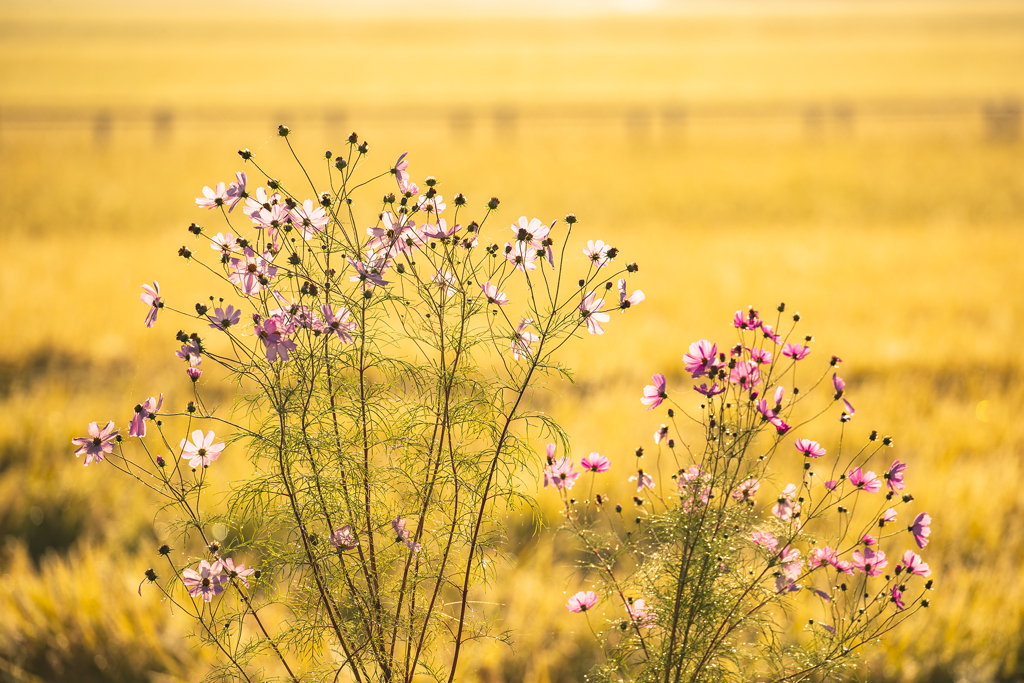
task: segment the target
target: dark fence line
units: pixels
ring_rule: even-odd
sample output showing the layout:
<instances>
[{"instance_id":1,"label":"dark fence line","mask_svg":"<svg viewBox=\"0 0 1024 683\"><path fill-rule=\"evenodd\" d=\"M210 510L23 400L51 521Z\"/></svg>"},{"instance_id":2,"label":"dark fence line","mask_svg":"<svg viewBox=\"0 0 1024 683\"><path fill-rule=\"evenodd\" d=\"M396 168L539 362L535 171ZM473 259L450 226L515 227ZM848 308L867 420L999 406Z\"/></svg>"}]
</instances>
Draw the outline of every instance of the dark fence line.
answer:
<instances>
[{"instance_id":1,"label":"dark fence line","mask_svg":"<svg viewBox=\"0 0 1024 683\"><path fill-rule=\"evenodd\" d=\"M515 106L510 105L431 107L330 108L294 110L215 109L177 110L168 107L84 109L52 107L0 107L0 129L90 130L98 143L105 143L116 128L150 128L156 139L169 138L177 128L204 126L272 125L317 122L332 129L356 125L432 124L446 126L453 135L465 135L482 126L490 126L498 137L514 135L519 128L592 125L619 126L630 136L645 137L659 131L666 135L681 134L689 124L710 123L753 125L786 124L811 137L827 132L849 135L864 125L887 127L910 124L946 125L959 128L976 127L988 141L1011 143L1020 140L1024 131L1024 104L1015 98L978 99L841 101L825 102L702 103L670 102L660 104Z\"/></svg>"}]
</instances>

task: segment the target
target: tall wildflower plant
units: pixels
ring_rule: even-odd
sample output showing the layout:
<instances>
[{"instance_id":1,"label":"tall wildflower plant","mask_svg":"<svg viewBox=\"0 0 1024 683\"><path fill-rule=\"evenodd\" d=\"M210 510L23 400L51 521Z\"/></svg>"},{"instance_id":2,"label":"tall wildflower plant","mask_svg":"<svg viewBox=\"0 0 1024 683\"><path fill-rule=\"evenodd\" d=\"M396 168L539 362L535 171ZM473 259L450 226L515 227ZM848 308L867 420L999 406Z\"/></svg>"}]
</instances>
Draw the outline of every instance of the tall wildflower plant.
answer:
<instances>
[{"instance_id":1,"label":"tall wildflower plant","mask_svg":"<svg viewBox=\"0 0 1024 683\"><path fill-rule=\"evenodd\" d=\"M648 410L667 409L667 422L654 430L652 447L637 449L630 478L637 495L626 505L594 492L613 465L597 452L581 460L582 473L569 458L556 458L550 445L545 483L555 485L564 502L565 530L576 538L586 558L581 568L596 588L571 596L566 609L585 614L605 653L591 680L655 682L836 680L861 649L929 605L930 569L918 553L928 543L931 517L913 509L904 463L884 457L894 440L850 429L854 413L835 357L812 371L811 337L796 333L799 314L784 322L784 304L770 323L754 309L735 312L733 339L724 347L704 339L693 343L683 357L688 380L671 391L664 375L656 374L639 399ZM569 489L582 484L591 492L578 502Z\"/></svg>"},{"instance_id":2,"label":"tall wildflower plant","mask_svg":"<svg viewBox=\"0 0 1024 683\"><path fill-rule=\"evenodd\" d=\"M501 510L534 503L517 488L518 477L531 462L536 438L566 442L558 425L529 407L529 395L545 377L569 375L554 359L562 344L578 334L601 334L610 308L626 309L644 299L616 278L637 266L615 267L616 250L600 241L570 245L574 215L561 223L526 219L496 226L497 198L473 221L463 194L445 199L435 178L426 178L423 191L412 181L404 154L392 168L376 175L364 173L369 147L353 133L343 154L326 153L322 173L299 164L295 185L272 178L247 149L240 157L265 179L253 190L247 173L203 191L197 206L215 214L219 227L189 226L196 241L178 254L220 279L224 292L187 310L175 307L156 282L142 287L148 327L172 310L187 319L177 352L196 394L183 410L164 410L162 394L136 405L127 434L108 423L73 441L86 465L103 463L138 481L161 498L174 536L139 588L161 592L175 607L196 620L196 636L219 656L211 678L374 681L455 680L467 641L495 636L479 606L502 546ZM200 377L211 364L227 370L240 396L232 414L220 414L204 404ZM227 460L249 459L248 474L224 488L210 474ZM278 133L291 151L288 128L282 126Z\"/></svg>"}]
</instances>

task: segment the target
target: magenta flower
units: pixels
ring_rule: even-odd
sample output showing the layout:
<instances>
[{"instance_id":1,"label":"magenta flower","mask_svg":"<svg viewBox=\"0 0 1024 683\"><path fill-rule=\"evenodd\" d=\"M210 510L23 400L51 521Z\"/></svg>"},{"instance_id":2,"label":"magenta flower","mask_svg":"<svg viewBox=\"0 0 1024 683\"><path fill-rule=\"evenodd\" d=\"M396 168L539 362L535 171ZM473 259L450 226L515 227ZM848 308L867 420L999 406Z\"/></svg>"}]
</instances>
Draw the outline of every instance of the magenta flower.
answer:
<instances>
[{"instance_id":1,"label":"magenta flower","mask_svg":"<svg viewBox=\"0 0 1024 683\"><path fill-rule=\"evenodd\" d=\"M558 489L571 489L580 475L580 472L575 471L571 459L567 457L563 457L557 460L553 459L554 448L554 444L548 444L548 459L549 463L544 472L544 486L546 489L549 484L553 485Z\"/></svg>"},{"instance_id":2,"label":"magenta flower","mask_svg":"<svg viewBox=\"0 0 1024 683\"><path fill-rule=\"evenodd\" d=\"M401 517L397 517L392 520L392 526L398 537L398 540L403 543L414 553L418 553L422 550L422 545L414 541L411 537L411 533L407 526L407 521Z\"/></svg>"},{"instance_id":3,"label":"magenta flower","mask_svg":"<svg viewBox=\"0 0 1024 683\"><path fill-rule=\"evenodd\" d=\"M344 343L353 343L353 338L350 333L357 329L357 323L353 320L348 320L350 312L346 307L340 307L333 313L329 304L322 304L321 311L324 317L323 329L328 333L332 332L336 335L338 339Z\"/></svg>"},{"instance_id":4,"label":"magenta flower","mask_svg":"<svg viewBox=\"0 0 1024 683\"><path fill-rule=\"evenodd\" d=\"M244 564L235 565L232 558L224 558L213 565L212 569L217 569L218 565L225 575L221 579L221 583L226 583L231 579L238 578L248 589L249 585L247 578L255 573L255 569L247 569Z\"/></svg>"},{"instance_id":5,"label":"magenta flower","mask_svg":"<svg viewBox=\"0 0 1024 683\"><path fill-rule=\"evenodd\" d=\"M349 277L351 282L361 282L364 290L368 290L375 286L383 286L389 283L383 279L382 274L389 264L388 258L371 258L369 262L355 261L348 257L348 262L356 269L357 274Z\"/></svg>"},{"instance_id":6,"label":"magenta flower","mask_svg":"<svg viewBox=\"0 0 1024 683\"><path fill-rule=\"evenodd\" d=\"M534 322L532 318L524 318L517 326L511 347L513 358L517 361L532 353L531 343L540 340L539 336L526 330L526 327Z\"/></svg>"},{"instance_id":7,"label":"magenta flower","mask_svg":"<svg viewBox=\"0 0 1024 683\"><path fill-rule=\"evenodd\" d=\"M907 465L896 459L888 470L883 476L889 489L893 491L901 490L905 489L904 475Z\"/></svg>"},{"instance_id":8,"label":"magenta flower","mask_svg":"<svg viewBox=\"0 0 1024 683\"><path fill-rule=\"evenodd\" d=\"M190 367L186 369L187 376L191 379L193 383L197 382L203 373L202 369L195 367Z\"/></svg>"},{"instance_id":9,"label":"magenta flower","mask_svg":"<svg viewBox=\"0 0 1024 683\"><path fill-rule=\"evenodd\" d=\"M130 430L129 435L133 437L146 437L146 419L154 415L162 407L163 395L161 394L158 401L155 397L150 397L142 404L136 405L134 414L130 422Z\"/></svg>"},{"instance_id":10,"label":"magenta flower","mask_svg":"<svg viewBox=\"0 0 1024 683\"><path fill-rule=\"evenodd\" d=\"M86 455L85 466L104 460L105 454L111 453L119 431L114 429L114 424L111 420L101 430L96 422L90 423L88 427L89 437L77 437L72 439L72 444L80 447L75 450L76 457Z\"/></svg>"},{"instance_id":11,"label":"magenta flower","mask_svg":"<svg viewBox=\"0 0 1024 683\"><path fill-rule=\"evenodd\" d=\"M154 281L152 287L146 284L142 285L144 291L140 296L141 300L150 307L145 320L145 327L152 328L156 321L158 312L164 305L159 294L159 286L157 281Z\"/></svg>"},{"instance_id":12,"label":"magenta flower","mask_svg":"<svg viewBox=\"0 0 1024 683\"><path fill-rule=\"evenodd\" d=\"M923 562L922 558L911 550L906 550L902 559L902 564L898 564L895 570L896 574L900 574L903 570L910 573L924 577L930 576L932 572L927 564Z\"/></svg>"},{"instance_id":13,"label":"magenta flower","mask_svg":"<svg viewBox=\"0 0 1024 683\"><path fill-rule=\"evenodd\" d=\"M847 414L852 417L856 412L854 408L847 399L843 398L844 405L846 409Z\"/></svg>"},{"instance_id":14,"label":"magenta flower","mask_svg":"<svg viewBox=\"0 0 1024 683\"><path fill-rule=\"evenodd\" d=\"M236 172L236 181L231 183L227 188L226 197L229 203L228 212L230 213L241 201L247 197L246 189L247 181L247 175L243 172Z\"/></svg>"},{"instance_id":15,"label":"magenta flower","mask_svg":"<svg viewBox=\"0 0 1024 683\"><path fill-rule=\"evenodd\" d=\"M633 482L637 482L637 491L638 493L642 492L645 488L650 489L655 489L655 482L652 476L642 470L638 470L638 474L630 477L628 481Z\"/></svg>"},{"instance_id":16,"label":"magenta flower","mask_svg":"<svg viewBox=\"0 0 1024 683\"><path fill-rule=\"evenodd\" d=\"M246 247L242 253L242 258L231 258L229 264L232 269L228 276L229 281L239 287L243 293L250 296L257 293L268 286L270 282L277 274L278 268L272 265L273 256L268 251L258 257L250 247Z\"/></svg>"},{"instance_id":17,"label":"magenta flower","mask_svg":"<svg viewBox=\"0 0 1024 683\"><path fill-rule=\"evenodd\" d=\"M744 390L749 391L754 387L761 382L760 373L759 369L756 363L752 361L738 361L736 365L730 372L730 381L740 385Z\"/></svg>"},{"instance_id":18,"label":"magenta flower","mask_svg":"<svg viewBox=\"0 0 1024 683\"><path fill-rule=\"evenodd\" d=\"M202 350L199 340L195 338L190 338L189 342L183 345L175 352L175 356L181 360L188 362L190 366L196 366L201 364L202 360L201 354Z\"/></svg>"},{"instance_id":19,"label":"magenta flower","mask_svg":"<svg viewBox=\"0 0 1024 683\"><path fill-rule=\"evenodd\" d=\"M778 434L784 434L789 431L789 426L769 408L766 400L762 399L756 403L757 410L762 414L763 419L771 424L776 428Z\"/></svg>"},{"instance_id":20,"label":"magenta flower","mask_svg":"<svg viewBox=\"0 0 1024 683\"><path fill-rule=\"evenodd\" d=\"M241 313L241 309L235 309L232 305L228 305L226 309L219 307L215 307L213 315L206 315L211 322L209 328L225 330L229 327L237 325L240 321Z\"/></svg>"},{"instance_id":21,"label":"magenta flower","mask_svg":"<svg viewBox=\"0 0 1024 683\"><path fill-rule=\"evenodd\" d=\"M298 346L286 336L292 332L291 326L281 323L277 318L268 318L255 328L257 336L264 345L267 360L271 362L279 358L283 361L289 361L288 353L295 350Z\"/></svg>"},{"instance_id":22,"label":"magenta flower","mask_svg":"<svg viewBox=\"0 0 1024 683\"><path fill-rule=\"evenodd\" d=\"M808 558L809 563L812 568L816 568L828 566L833 566L838 560L837 552L828 546L814 547L809 553Z\"/></svg>"},{"instance_id":23,"label":"magenta flower","mask_svg":"<svg viewBox=\"0 0 1024 683\"><path fill-rule=\"evenodd\" d=\"M872 546L877 545L877 539L869 534L865 534L861 539L861 543L867 546Z\"/></svg>"},{"instance_id":24,"label":"magenta flower","mask_svg":"<svg viewBox=\"0 0 1024 683\"><path fill-rule=\"evenodd\" d=\"M594 241L587 241L587 246L583 249L583 253L587 256L596 267L600 268L607 264L610 260L609 256L610 246L600 240Z\"/></svg>"},{"instance_id":25,"label":"magenta flower","mask_svg":"<svg viewBox=\"0 0 1024 683\"><path fill-rule=\"evenodd\" d=\"M865 548L863 553L859 550L855 550L852 554L852 566L857 569L872 577L876 577L882 575L882 569L888 565L888 560L885 555L881 550L873 550L869 548Z\"/></svg>"},{"instance_id":26,"label":"magenta flower","mask_svg":"<svg viewBox=\"0 0 1024 683\"><path fill-rule=\"evenodd\" d=\"M581 591L570 597L566 606L569 611L576 613L585 612L593 608L598 603L598 597L596 593L592 591Z\"/></svg>"},{"instance_id":27,"label":"magenta flower","mask_svg":"<svg viewBox=\"0 0 1024 683\"><path fill-rule=\"evenodd\" d=\"M740 483L735 490L731 493L731 497L738 502L752 502L760 486L760 482L752 478Z\"/></svg>"},{"instance_id":28,"label":"magenta flower","mask_svg":"<svg viewBox=\"0 0 1024 683\"><path fill-rule=\"evenodd\" d=\"M647 609L644 599L638 599L630 603L627 602L626 608L631 620L635 622L641 627L649 627L654 625L654 617L652 611Z\"/></svg>"},{"instance_id":29,"label":"magenta flower","mask_svg":"<svg viewBox=\"0 0 1024 683\"><path fill-rule=\"evenodd\" d=\"M908 529L912 534L919 548L924 548L929 542L931 518L927 513L920 513Z\"/></svg>"},{"instance_id":30,"label":"magenta flower","mask_svg":"<svg viewBox=\"0 0 1024 683\"><path fill-rule=\"evenodd\" d=\"M790 343L786 343L783 349L782 355L792 358L795 361L801 360L807 356L810 352L810 348L806 346Z\"/></svg>"},{"instance_id":31,"label":"magenta flower","mask_svg":"<svg viewBox=\"0 0 1024 683\"><path fill-rule=\"evenodd\" d=\"M771 325L762 322L761 327L762 332L764 337L773 341L776 345L781 343L781 336L773 332L773 329Z\"/></svg>"},{"instance_id":32,"label":"magenta flower","mask_svg":"<svg viewBox=\"0 0 1024 683\"><path fill-rule=\"evenodd\" d=\"M826 449L817 442L809 439L798 439L795 443L797 450L804 453L805 457L817 458L826 455Z\"/></svg>"},{"instance_id":33,"label":"magenta flower","mask_svg":"<svg viewBox=\"0 0 1024 683\"><path fill-rule=\"evenodd\" d=\"M595 452L581 459L581 465L585 470L589 470L596 473L601 473L609 471L611 466L610 461L607 457L603 456Z\"/></svg>"},{"instance_id":34,"label":"magenta flower","mask_svg":"<svg viewBox=\"0 0 1024 683\"><path fill-rule=\"evenodd\" d=\"M758 316L758 311L751 307L746 314L738 309L734 315L734 319L733 323L736 328L745 330L749 329L751 330L759 328L762 323Z\"/></svg>"},{"instance_id":35,"label":"magenta flower","mask_svg":"<svg viewBox=\"0 0 1024 683\"><path fill-rule=\"evenodd\" d=\"M214 461L218 459L225 446L224 442L214 443L215 435L212 430L208 431L204 437L202 430L195 430L192 434L192 442L182 438L179 447L182 451L181 459L189 459L189 466L193 468L207 467Z\"/></svg>"},{"instance_id":36,"label":"magenta flower","mask_svg":"<svg viewBox=\"0 0 1024 683\"><path fill-rule=\"evenodd\" d=\"M843 395L845 391L845 383L842 378L838 377L836 373L833 373L833 384L835 391L834 399L839 400Z\"/></svg>"},{"instance_id":37,"label":"magenta flower","mask_svg":"<svg viewBox=\"0 0 1024 683\"><path fill-rule=\"evenodd\" d=\"M409 162L406 159L408 152L403 152L398 159L393 170L396 177L396 180L400 188L410 180L410 175L408 171Z\"/></svg>"},{"instance_id":38,"label":"magenta flower","mask_svg":"<svg viewBox=\"0 0 1024 683\"><path fill-rule=\"evenodd\" d=\"M351 525L346 524L332 532L330 536L330 542L340 551L350 550L358 546L359 542L355 537L353 529Z\"/></svg>"},{"instance_id":39,"label":"magenta flower","mask_svg":"<svg viewBox=\"0 0 1024 683\"><path fill-rule=\"evenodd\" d=\"M291 210L292 225L296 225L303 238L308 241L324 230L328 224L329 219L324 208L314 204L312 200L306 199L301 206L297 206Z\"/></svg>"},{"instance_id":40,"label":"magenta flower","mask_svg":"<svg viewBox=\"0 0 1024 683\"><path fill-rule=\"evenodd\" d=\"M753 361L760 365L770 364L773 359L772 353L768 349L755 347L749 349L750 354Z\"/></svg>"},{"instance_id":41,"label":"magenta flower","mask_svg":"<svg viewBox=\"0 0 1024 683\"><path fill-rule=\"evenodd\" d=\"M717 383L713 383L711 387L709 388L706 383L702 383L699 387L694 385L694 390L703 395L709 398L722 393L725 391L725 387L721 386Z\"/></svg>"},{"instance_id":42,"label":"magenta flower","mask_svg":"<svg viewBox=\"0 0 1024 683\"><path fill-rule=\"evenodd\" d=\"M482 290L490 305L491 304L501 306L508 304L510 302L504 293L498 291L498 287L487 282L481 286Z\"/></svg>"},{"instance_id":43,"label":"magenta flower","mask_svg":"<svg viewBox=\"0 0 1024 683\"><path fill-rule=\"evenodd\" d=\"M905 609L905 604L902 599L903 592L897 586L893 586L891 590L891 596L890 600L894 603L898 611L901 611Z\"/></svg>"},{"instance_id":44,"label":"magenta flower","mask_svg":"<svg viewBox=\"0 0 1024 683\"><path fill-rule=\"evenodd\" d=\"M196 205L200 208L212 209L226 204L231 198L227 195L225 183L220 181L213 190L208 186L204 186L202 191L204 196L196 199Z\"/></svg>"},{"instance_id":45,"label":"magenta flower","mask_svg":"<svg viewBox=\"0 0 1024 683\"><path fill-rule=\"evenodd\" d=\"M263 205L260 209L249 214L249 218L256 227L267 231L267 238L276 245L278 231L285 231L293 225L293 216L285 203L278 203L269 205Z\"/></svg>"},{"instance_id":46,"label":"magenta flower","mask_svg":"<svg viewBox=\"0 0 1024 683\"><path fill-rule=\"evenodd\" d=\"M882 482L873 471L863 472L859 467L848 472L848 476L849 480L852 484L865 491L871 493L878 492L881 488Z\"/></svg>"},{"instance_id":47,"label":"magenta flower","mask_svg":"<svg viewBox=\"0 0 1024 683\"><path fill-rule=\"evenodd\" d=\"M880 519L880 527L884 526L885 524L894 522L897 517L897 512L894 508L890 507L885 511Z\"/></svg>"},{"instance_id":48,"label":"magenta flower","mask_svg":"<svg viewBox=\"0 0 1024 683\"><path fill-rule=\"evenodd\" d=\"M642 404L648 406L648 411L657 407L668 397L666 390L666 380L664 374L656 374L651 377L654 384L644 386L643 395L640 400Z\"/></svg>"},{"instance_id":49,"label":"magenta flower","mask_svg":"<svg viewBox=\"0 0 1024 683\"><path fill-rule=\"evenodd\" d=\"M668 432L668 427L663 423L660 428L655 432L653 437L655 444L660 444L663 439L667 436Z\"/></svg>"},{"instance_id":50,"label":"magenta flower","mask_svg":"<svg viewBox=\"0 0 1024 683\"><path fill-rule=\"evenodd\" d=\"M204 601L209 602L217 595L221 594L224 590L222 583L226 578L221 573L220 563L216 561L212 567L207 560L201 560L198 572L190 568L183 569L183 581L190 595L197 597L202 596Z\"/></svg>"},{"instance_id":51,"label":"magenta flower","mask_svg":"<svg viewBox=\"0 0 1024 683\"><path fill-rule=\"evenodd\" d=\"M618 283L618 287L620 299L619 309L624 310L640 303L645 300L645 296L641 290L637 290L627 297L626 292L626 279L619 279Z\"/></svg>"},{"instance_id":52,"label":"magenta flower","mask_svg":"<svg viewBox=\"0 0 1024 683\"><path fill-rule=\"evenodd\" d=\"M219 253L223 256L229 256L233 253L238 250L238 240L232 232L218 233L211 241L211 248Z\"/></svg>"},{"instance_id":53,"label":"magenta flower","mask_svg":"<svg viewBox=\"0 0 1024 683\"><path fill-rule=\"evenodd\" d=\"M771 513L781 521L786 522L797 519L801 508L800 504L796 499L796 485L790 482L780 494L775 505L771 509Z\"/></svg>"},{"instance_id":54,"label":"magenta flower","mask_svg":"<svg viewBox=\"0 0 1024 683\"><path fill-rule=\"evenodd\" d=\"M701 340L693 343L689 346L689 353L685 354L682 359L685 365L685 369L692 374L693 380L707 375L709 371L717 369L716 361L717 355L717 345L713 344L707 340Z\"/></svg>"},{"instance_id":55,"label":"magenta flower","mask_svg":"<svg viewBox=\"0 0 1024 683\"><path fill-rule=\"evenodd\" d=\"M771 532L756 531L751 534L751 539L754 544L760 546L772 554L777 549L778 541Z\"/></svg>"},{"instance_id":56,"label":"magenta flower","mask_svg":"<svg viewBox=\"0 0 1024 683\"><path fill-rule=\"evenodd\" d=\"M777 386L774 392L773 399L777 410L780 408L785 394L785 390L783 386L779 385L781 386Z\"/></svg>"},{"instance_id":57,"label":"magenta flower","mask_svg":"<svg viewBox=\"0 0 1024 683\"><path fill-rule=\"evenodd\" d=\"M588 293L579 306L582 318L585 320L589 333L598 335L603 334L604 331L600 324L609 322L610 317L607 313L599 312L605 303L603 299L597 299L594 290Z\"/></svg>"}]
</instances>

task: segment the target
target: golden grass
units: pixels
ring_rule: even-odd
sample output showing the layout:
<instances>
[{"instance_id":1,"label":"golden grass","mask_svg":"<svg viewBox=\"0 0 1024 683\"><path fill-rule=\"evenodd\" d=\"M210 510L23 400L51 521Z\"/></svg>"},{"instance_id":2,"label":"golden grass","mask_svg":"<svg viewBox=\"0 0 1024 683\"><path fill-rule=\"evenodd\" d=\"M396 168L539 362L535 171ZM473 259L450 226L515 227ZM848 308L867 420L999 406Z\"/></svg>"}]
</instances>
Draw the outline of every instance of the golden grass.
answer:
<instances>
[{"instance_id":1,"label":"golden grass","mask_svg":"<svg viewBox=\"0 0 1024 683\"><path fill-rule=\"evenodd\" d=\"M84 110L171 107L177 112L243 111L241 124L176 118L169 136L115 126L102 146L90 132L0 124L4 261L0 271L0 316L8 328L0 378L0 529L9 546L0 559L5 582L30 582L38 572L67 592L87 576L118 575L113 587L133 591L156 542L145 496L73 461L69 440L94 419L126 423L134 403L163 390L175 406L187 401L187 388L172 354L178 322L164 312L155 330L143 329L139 284L158 278L169 301L186 309L211 292L211 281L175 255L190 221L215 222L192 204L200 189L241 169L233 150L250 146L278 178L296 178L297 169L274 137L271 123L290 122L303 157L314 160L354 128L372 142L371 162L382 168L408 148L416 175L436 174L446 196L464 190L477 208L492 194L502 199L497 228L524 213L550 219L575 211L583 235L613 242L642 267L634 281L649 297L625 319L614 318L604 338L582 340L568 349L579 385L559 384L546 405L574 437L577 454L597 450L619 461L649 439L663 417L642 411L637 398L652 372L665 372L676 389L685 390L680 358L689 341L727 336L731 312L752 303L766 311L782 301L803 314L819 360L837 352L857 414L852 430L893 433L916 497L937 521L927 555L938 580L931 617L890 638L878 678L926 681L939 670L981 681L1021 675L1024 589L1017 585L1024 549L1021 523L1024 432L1015 413L1024 400L1018 342L1024 330L1024 276L1019 264L1024 196L1019 144L985 143L979 120L886 132L886 122L805 137L799 121L780 133L760 122L693 121L674 136L658 128L631 136L623 121L524 120L513 140L501 139L487 121L458 137L442 118L379 119L380 110L512 103L525 111L589 104L823 99L1001 97L1024 93L1024 11L1012 4L947 4L895 10L878 5L821 12L576 21L428 22L419 29L333 15L316 27L304 16L273 27L260 15L196 26L188 14L131 11L48 16L26 5L9 4L0 11L0 113L26 106L65 106ZM505 575L495 600L507 604L503 623L519 632L517 651L478 648L474 662L484 680L579 680L572 667L587 659L585 627L562 609L563 592L576 588L564 551L550 541L520 541L519 568ZM0 631L0 656L8 657L41 621L18 616L21 630ZM147 630L165 633L165 610L145 598ZM113 549L135 559L109 567L95 558ZM323 112L340 107L348 112L342 127L323 123ZM130 594L111 619L141 609ZM629 491L615 483L608 493L625 499Z\"/></svg>"}]
</instances>

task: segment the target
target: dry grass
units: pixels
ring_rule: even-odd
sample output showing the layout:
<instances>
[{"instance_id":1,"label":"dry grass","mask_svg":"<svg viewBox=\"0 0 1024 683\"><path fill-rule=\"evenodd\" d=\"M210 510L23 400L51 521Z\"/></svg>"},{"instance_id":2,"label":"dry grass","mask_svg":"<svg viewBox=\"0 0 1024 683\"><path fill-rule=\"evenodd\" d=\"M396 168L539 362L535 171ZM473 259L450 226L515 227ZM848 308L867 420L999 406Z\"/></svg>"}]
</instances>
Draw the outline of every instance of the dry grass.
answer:
<instances>
[{"instance_id":1,"label":"dry grass","mask_svg":"<svg viewBox=\"0 0 1024 683\"><path fill-rule=\"evenodd\" d=\"M175 256L189 222L209 219L191 204L199 189L238 170L234 149L250 146L283 179L297 171L272 138L271 117L291 111L297 143L308 159L340 143L342 130L309 113L345 107L345 124L371 140L373 161L382 167L408 148L417 175L438 175L445 194L464 190L475 204L499 195L502 220L576 212L587 235L612 241L642 266L636 282L649 297L628 321L614 320L602 340L584 340L569 349L580 384L556 387L548 407L576 437L574 448L618 457L647 442L662 417L642 413L637 399L650 374L661 371L682 388L681 352L694 339L724 337L732 311L752 303L766 310L783 300L803 314L819 356L839 353L858 413L854 427L894 434L897 456L910 462L914 494L937 520L928 555L938 579L931 618L889 640L878 679L1010 681L1023 674L1024 593L1017 584L1024 551L1019 480L1024 474L1024 433L1015 413L1024 400L1018 341L1024 333L1024 273L1019 264L1024 196L1019 144L987 144L978 124L865 129L809 137L754 122L694 122L674 138L660 129L631 137L622 122L525 121L514 140L500 139L486 123L457 138L443 119L416 119L416 108L497 103L529 107L626 101L658 105L675 99L749 100L990 97L1024 93L1024 12L1014 5L942 3L895 11L880 5L815 12L568 22L428 22L417 27L331 17L318 27L306 15L271 28L265 15L197 27L188 13L129 12L50 16L12 2L0 10L0 109L57 104L81 109L171 106L177 111L239 110L255 101L238 126L177 119L169 137L155 140L150 129L114 128L102 146L90 131L0 125L4 261L0 269L0 315L8 329L0 376L0 537L7 537L0 574L43 595L36 573L49 581L54 614L92 596L60 597L85 580L133 591L156 542L145 497L73 462L69 440L94 419L127 421L133 403L164 390L177 405L187 398L171 353L177 322L165 316L154 330L143 329L138 285L155 278L183 309L210 293L211 282ZM581 625L562 614L562 592L575 587L564 552L549 542L523 539L519 567L501 583L506 625L520 632L517 652L480 648L476 658L484 680L581 680L572 667L590 657ZM11 653L37 652L45 661L90 644L87 627L65 633L59 648L42 623L4 605L20 626L0 632L0 675L18 681ZM150 642L175 631L155 599L130 596L110 607L145 624ZM382 107L412 112L407 119L373 118ZM118 631L125 663L138 644ZM105 564L96 556L110 551L136 559ZM108 664L122 657L113 649L102 654Z\"/></svg>"}]
</instances>

